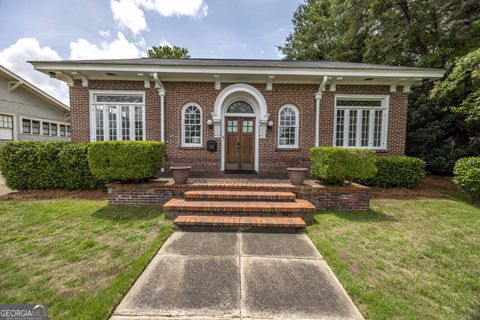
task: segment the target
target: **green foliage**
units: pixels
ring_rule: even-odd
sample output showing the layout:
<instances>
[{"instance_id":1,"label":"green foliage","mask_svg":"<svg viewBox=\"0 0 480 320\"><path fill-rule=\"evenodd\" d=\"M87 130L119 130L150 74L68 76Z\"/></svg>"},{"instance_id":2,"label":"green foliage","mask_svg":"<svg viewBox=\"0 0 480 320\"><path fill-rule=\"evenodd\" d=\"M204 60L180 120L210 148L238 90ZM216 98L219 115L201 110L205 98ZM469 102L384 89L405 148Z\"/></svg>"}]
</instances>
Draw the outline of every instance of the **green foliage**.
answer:
<instances>
[{"instance_id":1,"label":"green foliage","mask_svg":"<svg viewBox=\"0 0 480 320\"><path fill-rule=\"evenodd\" d=\"M400 1L386 0L307 0L298 7L293 16L293 32L288 36L284 45L279 47L286 59L321 60L321 59L437 68L450 68L453 64L454 60L480 47L480 12L477 0ZM452 72L452 81L443 85L447 94L436 94L429 100L429 91L433 88L429 82L414 89L409 98L407 149L407 154L424 159L427 163L427 169L432 172L451 173L455 162L459 157L480 155L480 124L477 105L480 98L478 88L478 70L478 52L461 60L459 71ZM462 78L467 81L462 84Z\"/></svg>"},{"instance_id":2,"label":"green foliage","mask_svg":"<svg viewBox=\"0 0 480 320\"><path fill-rule=\"evenodd\" d=\"M455 165L454 170L454 182L460 186L463 190L469 194L471 198L474 203L480 203L480 157L466 157L458 160Z\"/></svg>"},{"instance_id":3,"label":"green foliage","mask_svg":"<svg viewBox=\"0 0 480 320\"><path fill-rule=\"evenodd\" d=\"M100 142L92 143L88 153L88 160L91 171L98 179L109 181L122 181L139 180L153 177L164 164L165 152L165 145L163 142L151 141L106 141Z\"/></svg>"},{"instance_id":4,"label":"green foliage","mask_svg":"<svg viewBox=\"0 0 480 320\"><path fill-rule=\"evenodd\" d=\"M6 142L0 150L0 170L5 179L6 184L9 188L17 190L40 189L90 189L102 187L103 183L94 177L90 172L87 160L87 152L90 144L82 144L66 142Z\"/></svg>"},{"instance_id":5,"label":"green foliage","mask_svg":"<svg viewBox=\"0 0 480 320\"><path fill-rule=\"evenodd\" d=\"M310 150L310 158L312 166L311 171L312 176L317 178L328 184L341 185L346 181L361 180L367 179L376 173L377 170L374 164L374 151L370 150L351 149L347 148L333 147L315 147Z\"/></svg>"},{"instance_id":6,"label":"green foliage","mask_svg":"<svg viewBox=\"0 0 480 320\"><path fill-rule=\"evenodd\" d=\"M402 156L400 157L377 157L375 160L375 165L377 169L377 173L373 176L367 179L361 180L357 180L362 184L378 186L383 188L400 187L411 187L417 185L425 175L425 169L426 163L421 159L412 157Z\"/></svg>"},{"instance_id":7,"label":"green foliage","mask_svg":"<svg viewBox=\"0 0 480 320\"><path fill-rule=\"evenodd\" d=\"M431 92L431 96L434 98L444 98L451 95L464 97L462 102L457 106L453 106L453 110L466 115L466 121L471 122L480 122L480 49L477 49L462 57L456 60L454 68L448 75L444 81L438 82Z\"/></svg>"},{"instance_id":8,"label":"green foliage","mask_svg":"<svg viewBox=\"0 0 480 320\"><path fill-rule=\"evenodd\" d=\"M160 45L161 46L155 47L155 46L148 50L148 58L160 58L164 59L185 58L190 58L190 55L188 49L186 48L175 46L163 45L164 46Z\"/></svg>"}]
</instances>

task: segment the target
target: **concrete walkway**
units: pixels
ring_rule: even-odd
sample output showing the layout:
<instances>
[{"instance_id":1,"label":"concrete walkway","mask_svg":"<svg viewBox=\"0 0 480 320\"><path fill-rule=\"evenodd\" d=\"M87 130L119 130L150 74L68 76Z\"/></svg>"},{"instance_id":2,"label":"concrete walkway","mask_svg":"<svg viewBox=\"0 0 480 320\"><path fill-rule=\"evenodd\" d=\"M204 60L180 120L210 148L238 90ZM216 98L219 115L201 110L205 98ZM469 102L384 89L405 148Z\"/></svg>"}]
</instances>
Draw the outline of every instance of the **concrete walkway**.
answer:
<instances>
[{"instance_id":1,"label":"concrete walkway","mask_svg":"<svg viewBox=\"0 0 480 320\"><path fill-rule=\"evenodd\" d=\"M4 195L12 192L12 190L8 188L5 184L4 178L3 178L1 174L0 177L0 195Z\"/></svg>"},{"instance_id":2,"label":"concrete walkway","mask_svg":"<svg viewBox=\"0 0 480 320\"><path fill-rule=\"evenodd\" d=\"M141 319L283 319L363 319L354 305L328 266L310 240L305 234L211 232L180 232L176 231L167 241L115 311L112 320Z\"/></svg>"}]
</instances>

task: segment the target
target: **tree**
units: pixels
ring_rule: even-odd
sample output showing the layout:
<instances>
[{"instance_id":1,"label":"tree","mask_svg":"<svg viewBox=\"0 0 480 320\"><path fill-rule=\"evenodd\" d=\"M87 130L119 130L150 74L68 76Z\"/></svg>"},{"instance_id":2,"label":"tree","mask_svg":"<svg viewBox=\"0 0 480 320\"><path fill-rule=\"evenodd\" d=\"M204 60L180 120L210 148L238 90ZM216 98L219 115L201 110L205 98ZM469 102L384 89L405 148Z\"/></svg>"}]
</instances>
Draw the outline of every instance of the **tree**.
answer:
<instances>
[{"instance_id":1,"label":"tree","mask_svg":"<svg viewBox=\"0 0 480 320\"><path fill-rule=\"evenodd\" d=\"M165 45L161 45L157 47L155 47L155 46L148 50L148 58L174 59L183 58L190 58L190 55L188 49L186 48L175 46Z\"/></svg>"},{"instance_id":2,"label":"tree","mask_svg":"<svg viewBox=\"0 0 480 320\"><path fill-rule=\"evenodd\" d=\"M284 45L279 47L286 59L317 60L325 59L332 60L411 66L445 68L450 69L456 59L480 47L480 3L475 0L307 0L295 12L292 19L293 31L287 38ZM436 172L451 172L455 160L460 156L480 154L479 144L480 134L479 128L469 121L471 114L456 111L468 97L460 92L456 95L430 96L429 92L434 86L430 83L425 83L414 89L409 98L408 124L407 133L407 154L423 158L427 163L427 169Z\"/></svg>"}]
</instances>

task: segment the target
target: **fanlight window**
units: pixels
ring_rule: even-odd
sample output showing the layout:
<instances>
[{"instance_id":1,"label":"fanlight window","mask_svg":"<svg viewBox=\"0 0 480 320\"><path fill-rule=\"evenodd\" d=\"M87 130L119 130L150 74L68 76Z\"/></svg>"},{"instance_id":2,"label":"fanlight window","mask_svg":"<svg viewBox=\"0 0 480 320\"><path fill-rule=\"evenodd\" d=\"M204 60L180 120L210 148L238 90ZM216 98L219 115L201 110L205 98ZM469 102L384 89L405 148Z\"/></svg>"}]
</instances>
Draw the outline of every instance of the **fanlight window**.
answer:
<instances>
[{"instance_id":1,"label":"fanlight window","mask_svg":"<svg viewBox=\"0 0 480 320\"><path fill-rule=\"evenodd\" d=\"M235 114L244 113L254 113L254 111L253 107L249 104L243 101L239 101L232 103L227 109L227 113L237 113Z\"/></svg>"}]
</instances>

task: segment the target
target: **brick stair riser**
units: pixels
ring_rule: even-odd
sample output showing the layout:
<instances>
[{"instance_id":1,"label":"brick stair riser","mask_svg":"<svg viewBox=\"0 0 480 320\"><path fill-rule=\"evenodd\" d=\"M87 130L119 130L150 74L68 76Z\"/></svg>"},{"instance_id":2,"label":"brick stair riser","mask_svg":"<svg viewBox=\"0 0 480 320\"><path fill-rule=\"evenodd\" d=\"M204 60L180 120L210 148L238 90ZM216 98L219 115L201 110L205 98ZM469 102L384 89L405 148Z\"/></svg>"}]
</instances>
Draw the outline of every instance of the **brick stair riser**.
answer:
<instances>
[{"instance_id":1,"label":"brick stair riser","mask_svg":"<svg viewBox=\"0 0 480 320\"><path fill-rule=\"evenodd\" d=\"M189 196L187 195L183 197L185 200L204 201L237 201L241 202L256 201L282 202L291 202L295 201L295 198L275 198L269 197L247 196L236 196L238 197L232 196Z\"/></svg>"},{"instance_id":2,"label":"brick stair riser","mask_svg":"<svg viewBox=\"0 0 480 320\"><path fill-rule=\"evenodd\" d=\"M166 217L170 219L174 219L179 216L184 215L203 215L208 216L214 214L220 216L236 216L253 217L257 216L264 217L299 217L303 219L307 223L313 222L314 216L314 212L262 212L248 211L244 212L236 211L195 211L191 210L187 211L167 210L165 213Z\"/></svg>"}]
</instances>

